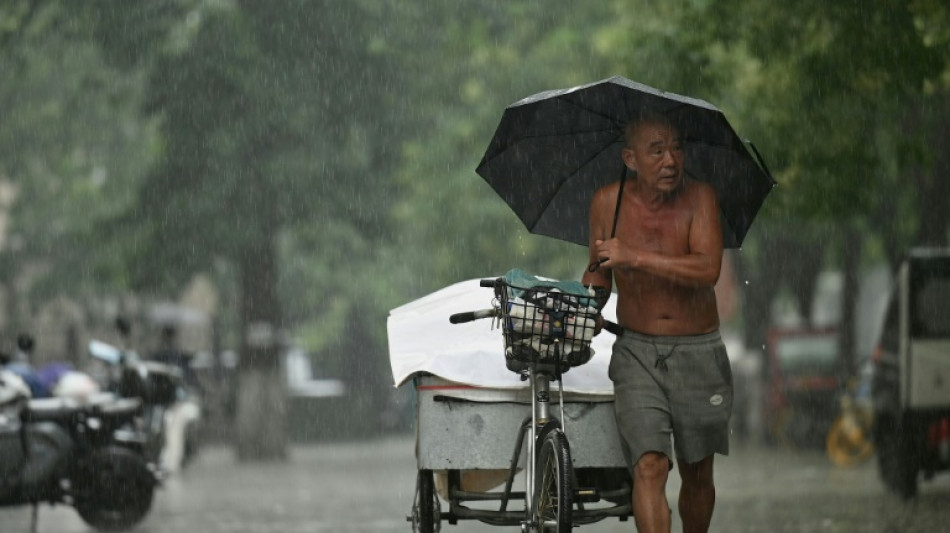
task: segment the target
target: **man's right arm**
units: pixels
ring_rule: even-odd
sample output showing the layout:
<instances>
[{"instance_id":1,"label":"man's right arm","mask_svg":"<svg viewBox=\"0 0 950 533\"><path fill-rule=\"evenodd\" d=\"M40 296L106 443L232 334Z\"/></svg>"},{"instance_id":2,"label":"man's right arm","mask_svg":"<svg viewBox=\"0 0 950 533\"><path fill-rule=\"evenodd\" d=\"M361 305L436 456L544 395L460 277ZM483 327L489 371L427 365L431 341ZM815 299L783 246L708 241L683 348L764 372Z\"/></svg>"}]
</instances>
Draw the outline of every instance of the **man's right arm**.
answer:
<instances>
[{"instance_id":1,"label":"man's right arm","mask_svg":"<svg viewBox=\"0 0 950 533\"><path fill-rule=\"evenodd\" d=\"M600 264L596 249L594 244L596 240L601 240L607 237L610 226L609 216L610 212L610 197L616 197L616 191L611 194L611 187L607 186L597 191L591 202L589 214L589 225L590 229L589 240L589 250L588 265L582 277L582 282L586 287L600 288L606 296L602 300L598 298L599 308L603 308L612 289L612 273L611 269L599 266L591 272L591 266Z\"/></svg>"}]
</instances>

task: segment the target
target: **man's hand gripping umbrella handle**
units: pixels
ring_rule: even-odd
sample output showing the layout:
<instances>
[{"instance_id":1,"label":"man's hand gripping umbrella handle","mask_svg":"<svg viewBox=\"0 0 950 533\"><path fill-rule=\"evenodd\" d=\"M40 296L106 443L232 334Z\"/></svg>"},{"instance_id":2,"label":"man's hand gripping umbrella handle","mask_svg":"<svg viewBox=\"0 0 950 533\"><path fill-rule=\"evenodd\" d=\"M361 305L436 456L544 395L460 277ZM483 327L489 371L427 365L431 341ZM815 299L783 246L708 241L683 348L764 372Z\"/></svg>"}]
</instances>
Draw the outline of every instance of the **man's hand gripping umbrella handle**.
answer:
<instances>
[{"instance_id":1,"label":"man's hand gripping umbrella handle","mask_svg":"<svg viewBox=\"0 0 950 533\"><path fill-rule=\"evenodd\" d=\"M606 258L602 258L597 261L591 263L588 267L588 272L594 273L592 272L594 272L598 269L600 265L609 260L609 258L604 257Z\"/></svg>"}]
</instances>

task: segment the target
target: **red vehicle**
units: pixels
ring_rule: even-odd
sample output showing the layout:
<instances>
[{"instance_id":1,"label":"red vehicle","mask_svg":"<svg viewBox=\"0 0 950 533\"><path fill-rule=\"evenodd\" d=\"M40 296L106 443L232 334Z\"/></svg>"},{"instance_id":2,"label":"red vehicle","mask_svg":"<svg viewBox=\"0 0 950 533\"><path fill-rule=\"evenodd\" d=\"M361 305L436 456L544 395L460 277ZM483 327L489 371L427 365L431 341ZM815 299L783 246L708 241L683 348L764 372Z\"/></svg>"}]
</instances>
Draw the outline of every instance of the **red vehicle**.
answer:
<instances>
[{"instance_id":1,"label":"red vehicle","mask_svg":"<svg viewBox=\"0 0 950 533\"><path fill-rule=\"evenodd\" d=\"M766 383L764 422L767 442L806 448L823 448L828 430L835 417L838 405L837 399L840 389L838 374L839 362L838 333L833 329L793 329L777 328L769 331L765 369Z\"/></svg>"}]
</instances>

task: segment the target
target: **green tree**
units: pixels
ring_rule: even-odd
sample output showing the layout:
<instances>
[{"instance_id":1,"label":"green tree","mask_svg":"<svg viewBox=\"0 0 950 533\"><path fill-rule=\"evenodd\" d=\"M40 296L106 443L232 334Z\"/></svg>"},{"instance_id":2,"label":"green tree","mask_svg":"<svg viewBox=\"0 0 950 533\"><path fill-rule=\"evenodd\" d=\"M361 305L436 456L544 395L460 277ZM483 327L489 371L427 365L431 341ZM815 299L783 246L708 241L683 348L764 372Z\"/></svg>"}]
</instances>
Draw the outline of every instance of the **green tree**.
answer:
<instances>
[{"instance_id":1,"label":"green tree","mask_svg":"<svg viewBox=\"0 0 950 533\"><path fill-rule=\"evenodd\" d=\"M146 109L161 121L162 153L144 183L136 207L117 223L130 231L124 241L134 257L133 281L140 287L173 287L197 272L215 272L218 260L232 265L239 298L241 357L236 432L239 458L278 458L285 454L284 393L279 371L278 342L287 325L279 296L281 241L304 247L315 242L323 253L336 258L351 250L347 244L322 238L353 233L371 243L381 232L380 203L390 195L384 173L393 150L391 123L383 113L400 94L395 67L385 62L378 41L387 12L370 2L322 4L298 1L269 4L251 1L220 5L197 3L163 31L150 31L153 21L142 13L150 7L136 6L112 15L108 23L123 26L129 39L153 35L162 42L147 41L138 49L146 52L141 57L120 55L129 43L120 38L103 39L104 46L128 64L146 63L150 71ZM296 229L313 227L314 240L289 238ZM355 272L343 269L337 276L347 282ZM372 253L345 259L358 262L372 258ZM147 31L135 31L135 24L144 24ZM197 20L189 29L186 21Z\"/></svg>"},{"instance_id":2,"label":"green tree","mask_svg":"<svg viewBox=\"0 0 950 533\"><path fill-rule=\"evenodd\" d=\"M0 255L7 305L7 326L11 334L29 326L34 308L58 295L68 294L85 303L104 291L116 293L126 287L126 278L95 233L96 224L125 208L133 200L141 171L147 166L153 151L154 127L139 114L143 82L138 72L120 72L107 63L92 39L92 20L76 15L60 2L22 0L4 3L0 8L0 68L5 73L0 92L0 177L7 195L5 239Z\"/></svg>"},{"instance_id":3,"label":"green tree","mask_svg":"<svg viewBox=\"0 0 950 533\"><path fill-rule=\"evenodd\" d=\"M944 151L928 137L926 124L906 118L926 105L928 88L947 70L947 44L938 45L921 31L927 18L940 15L934 3L879 2L874 4L809 2L783 6L776 17L755 11L738 29L745 46L762 67L763 81L772 77L782 81L760 94L782 102L780 114L758 116L764 137L775 146L785 193L778 195L778 215L791 221L804 218L835 223L828 235L835 247L844 253L835 255L845 272L844 315L842 319L842 352L848 369L854 352L853 319L859 261L863 247L859 233L871 234L886 243L885 252L891 261L923 236L915 228L941 225L942 244L946 242L947 218L936 224L929 222L943 210L920 209L926 197L941 195L934 179L935 167L922 172L921 164L930 154ZM906 187L909 167L915 169L917 187ZM814 240L801 245L815 246ZM789 141L779 143L780 135Z\"/></svg>"},{"instance_id":4,"label":"green tree","mask_svg":"<svg viewBox=\"0 0 950 533\"><path fill-rule=\"evenodd\" d=\"M395 238L405 256L403 273L410 295L417 296L462 279L500 275L514 266L541 274L561 278L579 278L587 252L578 246L529 234L508 207L475 172L506 105L535 92L578 84L609 75L589 69L588 62L596 46L588 35L592 21L609 14L604 7L586 4L582 11L569 3L550 4L485 2L437 3L417 15L416 24L436 29L429 34L407 33L402 44L405 50L428 50L410 59L407 67L420 73L414 84L413 112L421 116L418 133L403 142L402 163L394 179L401 193L392 210L393 221L402 231Z\"/></svg>"},{"instance_id":5,"label":"green tree","mask_svg":"<svg viewBox=\"0 0 950 533\"><path fill-rule=\"evenodd\" d=\"M745 326L749 346L761 345L774 292L785 284L807 310L816 274L827 262L858 269L861 254L894 257L911 242L945 243L948 219L939 202L946 196L948 89L948 9L938 0L769 4L749 0L650 2L373 2L159 0L148 2L13 0L0 6L0 64L8 75L0 85L0 120L0 172L18 190L10 224L23 246L5 251L7 269L43 264L44 294L128 287L157 294L175 289L197 272L210 272L233 297L239 342L280 338L266 332L292 331L335 368L350 375L360 414L371 414L386 400L385 315L388 309L459 279L500 274L515 266L554 277L577 278L587 253L581 247L530 234L474 171L506 104L533 93L621 74L656 87L709 100L721 108L740 133L755 140L779 181L738 256L748 285ZM274 342L243 347L239 455L248 458L284 455L282 400ZM62 275L79 266L88 276Z\"/></svg>"}]
</instances>

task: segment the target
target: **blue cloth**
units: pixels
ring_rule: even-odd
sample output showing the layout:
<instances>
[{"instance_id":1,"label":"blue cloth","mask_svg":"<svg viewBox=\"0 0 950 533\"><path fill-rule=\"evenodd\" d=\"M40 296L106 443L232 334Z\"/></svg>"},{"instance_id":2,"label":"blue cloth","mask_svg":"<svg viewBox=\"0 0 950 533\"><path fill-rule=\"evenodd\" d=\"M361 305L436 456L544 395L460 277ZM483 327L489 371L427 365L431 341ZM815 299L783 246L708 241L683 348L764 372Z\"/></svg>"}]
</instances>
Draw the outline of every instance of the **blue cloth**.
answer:
<instances>
[{"instance_id":1,"label":"blue cloth","mask_svg":"<svg viewBox=\"0 0 950 533\"><path fill-rule=\"evenodd\" d=\"M50 390L37 374L33 367L26 363L18 362L6 365L7 370L21 377L30 389L32 398L45 398L51 395Z\"/></svg>"},{"instance_id":2,"label":"blue cloth","mask_svg":"<svg viewBox=\"0 0 950 533\"><path fill-rule=\"evenodd\" d=\"M506 283L510 285L513 289L510 294L511 297L521 297L523 292L516 289L528 289L538 287L542 287L546 289L554 288L559 290L564 293L579 296L579 305L595 307L595 303L590 292L583 284L578 281L560 281L541 278L527 273L520 269L515 268L508 271L504 277Z\"/></svg>"}]
</instances>

